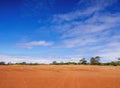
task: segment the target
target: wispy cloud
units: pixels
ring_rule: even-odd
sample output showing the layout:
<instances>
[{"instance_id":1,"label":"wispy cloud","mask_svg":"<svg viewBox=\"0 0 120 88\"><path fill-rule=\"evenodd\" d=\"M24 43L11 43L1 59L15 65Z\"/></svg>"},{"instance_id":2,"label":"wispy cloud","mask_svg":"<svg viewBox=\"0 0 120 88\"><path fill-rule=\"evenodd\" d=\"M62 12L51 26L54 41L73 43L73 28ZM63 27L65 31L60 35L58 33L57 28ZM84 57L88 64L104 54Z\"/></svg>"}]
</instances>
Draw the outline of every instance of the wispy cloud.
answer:
<instances>
[{"instance_id":1,"label":"wispy cloud","mask_svg":"<svg viewBox=\"0 0 120 88\"><path fill-rule=\"evenodd\" d=\"M116 44L117 44L116 46L120 49L119 45L120 39L119 35L120 31L119 29L120 25L120 13L118 12L111 13L107 8L117 3L117 0L93 0L80 0L79 4L78 2L78 9L71 12L63 14L58 14L54 15L52 20L52 24L51 28L59 34L60 34L60 41L58 46L60 47L69 48L74 48L81 49L81 52L85 50L91 51L92 52L87 54L95 53L94 54L98 55L98 54L104 57L106 57L106 54L111 59L110 54L113 54L113 52L111 51L107 51L103 53L100 51L107 49L105 50L110 50L112 48L112 50L117 53L115 54L114 52L114 54L112 58L118 57L118 52L120 51L116 50L115 45L113 48L109 45ZM81 9L79 9L79 5L86 5L82 3L84 3L88 4L88 5ZM100 49L99 50L97 53L96 49ZM87 48L86 50L85 48L86 46ZM82 46L83 48L81 48ZM87 53L86 51L85 53Z\"/></svg>"},{"instance_id":2,"label":"wispy cloud","mask_svg":"<svg viewBox=\"0 0 120 88\"><path fill-rule=\"evenodd\" d=\"M29 42L19 43L18 42L17 47L23 48L27 48L30 49L34 47L43 46L50 46L54 43L53 42L41 41L31 41Z\"/></svg>"}]
</instances>

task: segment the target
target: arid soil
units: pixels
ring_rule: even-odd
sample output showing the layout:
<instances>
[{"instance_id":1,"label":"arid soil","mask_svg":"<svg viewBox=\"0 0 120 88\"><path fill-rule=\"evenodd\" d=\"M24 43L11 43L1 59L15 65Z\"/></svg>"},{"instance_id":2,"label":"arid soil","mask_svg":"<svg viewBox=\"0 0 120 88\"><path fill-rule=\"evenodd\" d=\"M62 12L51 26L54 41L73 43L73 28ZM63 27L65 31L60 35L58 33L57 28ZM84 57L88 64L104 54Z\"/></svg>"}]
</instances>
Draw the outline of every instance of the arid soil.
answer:
<instances>
[{"instance_id":1,"label":"arid soil","mask_svg":"<svg viewBox=\"0 0 120 88\"><path fill-rule=\"evenodd\" d=\"M118 66L92 66L66 65L56 65L58 66L50 65L46 65L28 66L16 66L12 65L14 66L0 66L0 88L120 88L120 67Z\"/></svg>"}]
</instances>

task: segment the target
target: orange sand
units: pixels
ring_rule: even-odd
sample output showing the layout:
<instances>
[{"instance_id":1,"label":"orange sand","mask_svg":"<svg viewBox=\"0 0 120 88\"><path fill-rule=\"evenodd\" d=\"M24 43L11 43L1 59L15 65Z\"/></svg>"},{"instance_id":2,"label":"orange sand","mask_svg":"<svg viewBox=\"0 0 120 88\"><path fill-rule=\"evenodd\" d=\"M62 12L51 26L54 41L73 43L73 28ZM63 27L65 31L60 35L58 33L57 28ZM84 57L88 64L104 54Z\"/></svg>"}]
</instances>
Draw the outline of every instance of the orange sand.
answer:
<instances>
[{"instance_id":1,"label":"orange sand","mask_svg":"<svg viewBox=\"0 0 120 88\"><path fill-rule=\"evenodd\" d=\"M58 66L50 65L39 65L37 66L0 66L0 88L120 88L120 67L116 66L92 66L66 65L56 65Z\"/></svg>"}]
</instances>

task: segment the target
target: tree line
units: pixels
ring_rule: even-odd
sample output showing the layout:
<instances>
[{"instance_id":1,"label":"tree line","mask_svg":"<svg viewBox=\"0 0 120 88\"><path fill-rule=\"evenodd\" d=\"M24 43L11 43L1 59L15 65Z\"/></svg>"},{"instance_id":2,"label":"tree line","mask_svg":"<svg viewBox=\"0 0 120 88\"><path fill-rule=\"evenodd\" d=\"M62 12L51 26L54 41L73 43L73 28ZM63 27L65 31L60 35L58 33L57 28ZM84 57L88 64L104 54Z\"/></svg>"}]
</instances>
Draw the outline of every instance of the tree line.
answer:
<instances>
[{"instance_id":1,"label":"tree line","mask_svg":"<svg viewBox=\"0 0 120 88\"><path fill-rule=\"evenodd\" d=\"M54 61L51 63L49 64L52 65L107 65L118 66L119 65L120 67L120 58L117 59L117 61L107 62L104 63L100 62L100 58L102 57L99 56L95 56L97 57L91 57L89 62L85 59L87 58L83 58L78 61L80 62L62 62L64 61L60 62ZM40 64L41 63L29 63L25 62L15 63L8 62L10 63L6 63L2 61L1 60L0 65L46 65L44 63Z\"/></svg>"},{"instance_id":2,"label":"tree line","mask_svg":"<svg viewBox=\"0 0 120 88\"><path fill-rule=\"evenodd\" d=\"M95 56L97 57L91 57L89 62L85 59L87 58L83 58L78 61L80 62L59 62L59 63L56 61L54 61L50 64L55 65L109 65L116 66L120 66L120 58L117 59L117 61L105 62L104 63L100 62L100 58L102 57L99 56Z\"/></svg>"},{"instance_id":3,"label":"tree line","mask_svg":"<svg viewBox=\"0 0 120 88\"><path fill-rule=\"evenodd\" d=\"M1 60L0 65L44 65L44 63L29 63L25 62L13 63L10 62L6 63L3 61L2 62Z\"/></svg>"}]
</instances>

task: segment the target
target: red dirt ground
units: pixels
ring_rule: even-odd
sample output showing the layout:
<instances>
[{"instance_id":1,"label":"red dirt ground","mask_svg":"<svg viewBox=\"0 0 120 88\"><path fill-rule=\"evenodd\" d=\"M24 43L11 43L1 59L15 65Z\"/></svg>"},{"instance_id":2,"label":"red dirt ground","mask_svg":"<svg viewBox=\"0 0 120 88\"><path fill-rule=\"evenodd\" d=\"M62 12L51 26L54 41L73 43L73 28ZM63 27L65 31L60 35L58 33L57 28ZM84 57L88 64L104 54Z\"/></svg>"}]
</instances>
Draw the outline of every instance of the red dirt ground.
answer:
<instances>
[{"instance_id":1,"label":"red dirt ground","mask_svg":"<svg viewBox=\"0 0 120 88\"><path fill-rule=\"evenodd\" d=\"M38 66L0 66L0 88L120 88L120 67L116 66L89 66L65 65L61 66L47 65L42 65Z\"/></svg>"}]
</instances>

